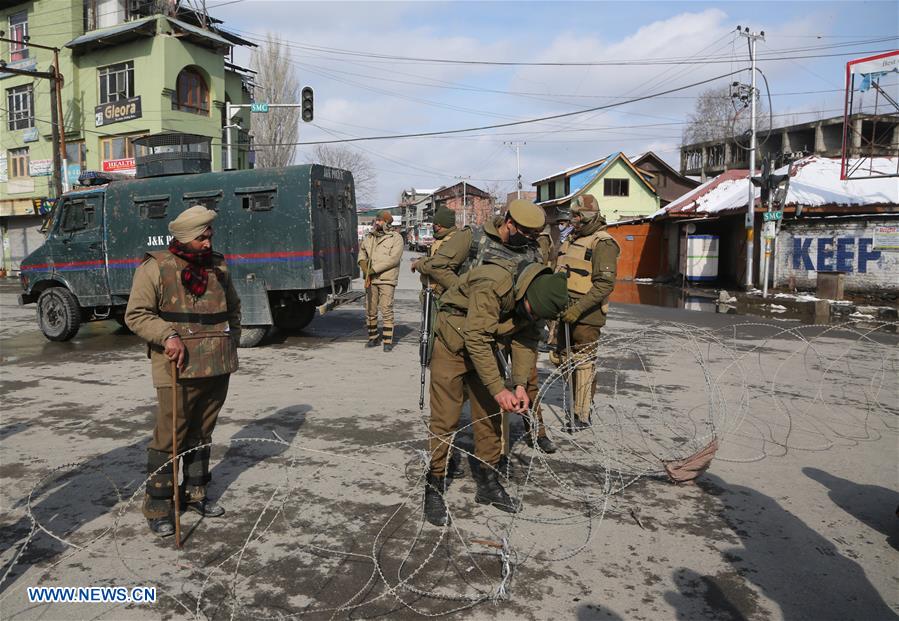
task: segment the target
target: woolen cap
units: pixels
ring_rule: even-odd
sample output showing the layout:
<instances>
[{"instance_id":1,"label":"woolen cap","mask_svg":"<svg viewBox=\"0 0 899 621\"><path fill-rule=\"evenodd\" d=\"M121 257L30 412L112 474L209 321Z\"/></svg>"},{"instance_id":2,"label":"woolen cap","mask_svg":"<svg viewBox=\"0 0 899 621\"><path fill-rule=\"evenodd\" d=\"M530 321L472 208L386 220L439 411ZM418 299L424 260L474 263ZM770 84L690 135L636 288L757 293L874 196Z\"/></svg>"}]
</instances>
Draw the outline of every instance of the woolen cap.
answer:
<instances>
[{"instance_id":1,"label":"woolen cap","mask_svg":"<svg viewBox=\"0 0 899 621\"><path fill-rule=\"evenodd\" d=\"M532 313L539 318L547 320L556 318L568 305L569 299L566 274L561 273L553 274L540 274L532 281L526 292L526 298L531 308Z\"/></svg>"},{"instance_id":2,"label":"woolen cap","mask_svg":"<svg viewBox=\"0 0 899 621\"><path fill-rule=\"evenodd\" d=\"M388 225L392 224L393 220L392 214L388 211L385 210L378 213L376 219L380 219L383 222Z\"/></svg>"},{"instance_id":3,"label":"woolen cap","mask_svg":"<svg viewBox=\"0 0 899 621\"><path fill-rule=\"evenodd\" d=\"M542 208L530 201L523 199L515 199L508 204L508 215L518 224L529 229L536 230L542 230L545 225L545 214Z\"/></svg>"},{"instance_id":4,"label":"woolen cap","mask_svg":"<svg viewBox=\"0 0 899 621\"><path fill-rule=\"evenodd\" d=\"M433 224L446 228L452 228L455 224L455 212L449 208L441 207L436 210L433 219Z\"/></svg>"},{"instance_id":5,"label":"woolen cap","mask_svg":"<svg viewBox=\"0 0 899 621\"><path fill-rule=\"evenodd\" d=\"M168 225L169 232L181 243L188 243L194 240L203 234L218 214L214 211L200 205L195 205L184 211Z\"/></svg>"}]
</instances>

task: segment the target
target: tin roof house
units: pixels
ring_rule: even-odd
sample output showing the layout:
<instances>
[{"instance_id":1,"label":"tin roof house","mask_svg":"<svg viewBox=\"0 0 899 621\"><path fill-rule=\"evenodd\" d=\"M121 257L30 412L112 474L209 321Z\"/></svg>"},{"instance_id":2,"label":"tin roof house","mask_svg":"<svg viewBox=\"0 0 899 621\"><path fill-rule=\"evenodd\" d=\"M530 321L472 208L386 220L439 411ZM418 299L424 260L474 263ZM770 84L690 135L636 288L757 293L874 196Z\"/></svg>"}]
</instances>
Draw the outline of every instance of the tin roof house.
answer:
<instances>
[{"instance_id":1,"label":"tin roof house","mask_svg":"<svg viewBox=\"0 0 899 621\"><path fill-rule=\"evenodd\" d=\"M554 219L561 212L567 212L573 199L583 195L592 195L597 201L600 210L608 222L631 219L650 215L660 208L659 196L648 175L639 169L623 153L617 152L601 159L571 167L536 180L531 184L537 188L537 204L545 209L550 220Z\"/></svg>"}]
</instances>

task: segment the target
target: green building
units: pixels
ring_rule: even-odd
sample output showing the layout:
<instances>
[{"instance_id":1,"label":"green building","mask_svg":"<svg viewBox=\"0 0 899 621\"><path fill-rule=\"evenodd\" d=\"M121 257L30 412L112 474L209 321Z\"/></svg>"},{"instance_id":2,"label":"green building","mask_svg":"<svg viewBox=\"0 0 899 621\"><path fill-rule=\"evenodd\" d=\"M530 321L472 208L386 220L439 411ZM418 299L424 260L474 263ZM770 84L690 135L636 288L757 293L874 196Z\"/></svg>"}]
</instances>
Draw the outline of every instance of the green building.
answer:
<instances>
[{"instance_id":1,"label":"green building","mask_svg":"<svg viewBox=\"0 0 899 621\"><path fill-rule=\"evenodd\" d=\"M0 28L8 41L0 42L0 87L3 91L2 120L0 128L0 222L3 245L1 268L8 273L18 269L19 260L44 241L39 231L43 216L58 193L58 187L72 187L83 169L134 174L135 137L162 132L184 132L210 137L213 170L222 170L225 103L248 104L252 96L252 73L229 62L235 46L254 45L220 28L220 22L205 15L158 0L35 0L0 5ZM56 132L58 111L52 80L28 74L32 72L52 72L54 52L34 45L57 48L63 84L61 99L67 167L64 176ZM251 168L249 112L243 109L234 119L242 128L233 132L235 168Z\"/></svg>"},{"instance_id":2,"label":"green building","mask_svg":"<svg viewBox=\"0 0 899 621\"><path fill-rule=\"evenodd\" d=\"M545 208L549 215L554 217L557 212L568 210L573 199L584 194L592 195L596 200L600 210L608 222L627 220L652 214L660 208L660 198L655 188L650 182L647 175L631 163L625 155L619 152L610 155L602 159L572 167L533 182L537 192L537 204Z\"/></svg>"}]
</instances>

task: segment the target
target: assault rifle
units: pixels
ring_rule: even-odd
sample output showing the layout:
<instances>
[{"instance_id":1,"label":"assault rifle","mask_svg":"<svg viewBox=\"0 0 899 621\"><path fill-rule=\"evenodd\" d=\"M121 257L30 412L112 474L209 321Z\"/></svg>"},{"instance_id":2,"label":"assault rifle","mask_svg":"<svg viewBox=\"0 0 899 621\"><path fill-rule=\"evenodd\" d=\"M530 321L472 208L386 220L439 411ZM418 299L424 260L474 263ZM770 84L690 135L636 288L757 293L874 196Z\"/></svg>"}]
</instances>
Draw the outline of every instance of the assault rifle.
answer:
<instances>
[{"instance_id":1,"label":"assault rifle","mask_svg":"<svg viewBox=\"0 0 899 621\"><path fill-rule=\"evenodd\" d=\"M431 332L433 297L433 291L429 285L424 290L423 300L422 317L419 339L419 354L421 367L419 408L422 412L424 408L426 377L426 370L428 366L431 343Z\"/></svg>"}]
</instances>

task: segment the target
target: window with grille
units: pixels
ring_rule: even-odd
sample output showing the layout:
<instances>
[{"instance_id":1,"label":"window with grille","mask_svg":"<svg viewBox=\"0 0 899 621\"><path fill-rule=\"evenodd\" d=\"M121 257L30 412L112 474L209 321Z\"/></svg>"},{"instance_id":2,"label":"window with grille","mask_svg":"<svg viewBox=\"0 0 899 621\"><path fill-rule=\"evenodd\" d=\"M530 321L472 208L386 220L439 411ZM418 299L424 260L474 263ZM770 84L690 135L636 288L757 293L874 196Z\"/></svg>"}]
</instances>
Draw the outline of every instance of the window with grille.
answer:
<instances>
[{"instance_id":1,"label":"window with grille","mask_svg":"<svg viewBox=\"0 0 899 621\"><path fill-rule=\"evenodd\" d=\"M173 109L204 115L209 115L209 91L205 80L195 69L185 68L178 74L175 97L177 99L173 103Z\"/></svg>"},{"instance_id":2,"label":"window with grille","mask_svg":"<svg viewBox=\"0 0 899 621\"><path fill-rule=\"evenodd\" d=\"M74 200L65 203L61 227L62 232L73 232L93 227L95 223L94 210L94 206L82 200Z\"/></svg>"},{"instance_id":3,"label":"window with grille","mask_svg":"<svg viewBox=\"0 0 899 621\"><path fill-rule=\"evenodd\" d=\"M7 89L7 98L8 130L14 130L25 129L34 127L34 113L33 86L29 84Z\"/></svg>"},{"instance_id":4,"label":"window with grille","mask_svg":"<svg viewBox=\"0 0 899 621\"><path fill-rule=\"evenodd\" d=\"M603 192L605 196L617 196L622 197L629 196L629 179L604 179L604 188Z\"/></svg>"},{"instance_id":5,"label":"window with grille","mask_svg":"<svg viewBox=\"0 0 899 621\"><path fill-rule=\"evenodd\" d=\"M237 188L234 192L240 197L242 209L249 211L268 211L273 209L275 205L277 193L275 187L254 187L252 188Z\"/></svg>"},{"instance_id":6,"label":"window with grille","mask_svg":"<svg viewBox=\"0 0 899 621\"><path fill-rule=\"evenodd\" d=\"M140 216L149 219L158 219L165 218L167 213L168 200L144 201L137 203Z\"/></svg>"},{"instance_id":7,"label":"window with grille","mask_svg":"<svg viewBox=\"0 0 899 621\"><path fill-rule=\"evenodd\" d=\"M8 38L12 40L9 45L11 62L23 60L29 58L29 52L26 40L28 36L28 24L27 11L23 11L9 16L9 36Z\"/></svg>"},{"instance_id":8,"label":"window with grille","mask_svg":"<svg viewBox=\"0 0 899 621\"><path fill-rule=\"evenodd\" d=\"M29 177L29 150L27 147L8 151L8 176L10 179L15 178Z\"/></svg>"},{"instance_id":9,"label":"window with grille","mask_svg":"<svg viewBox=\"0 0 899 621\"><path fill-rule=\"evenodd\" d=\"M134 67L133 60L104 67L98 68L99 84L99 104L104 104L128 99L134 96Z\"/></svg>"}]
</instances>

